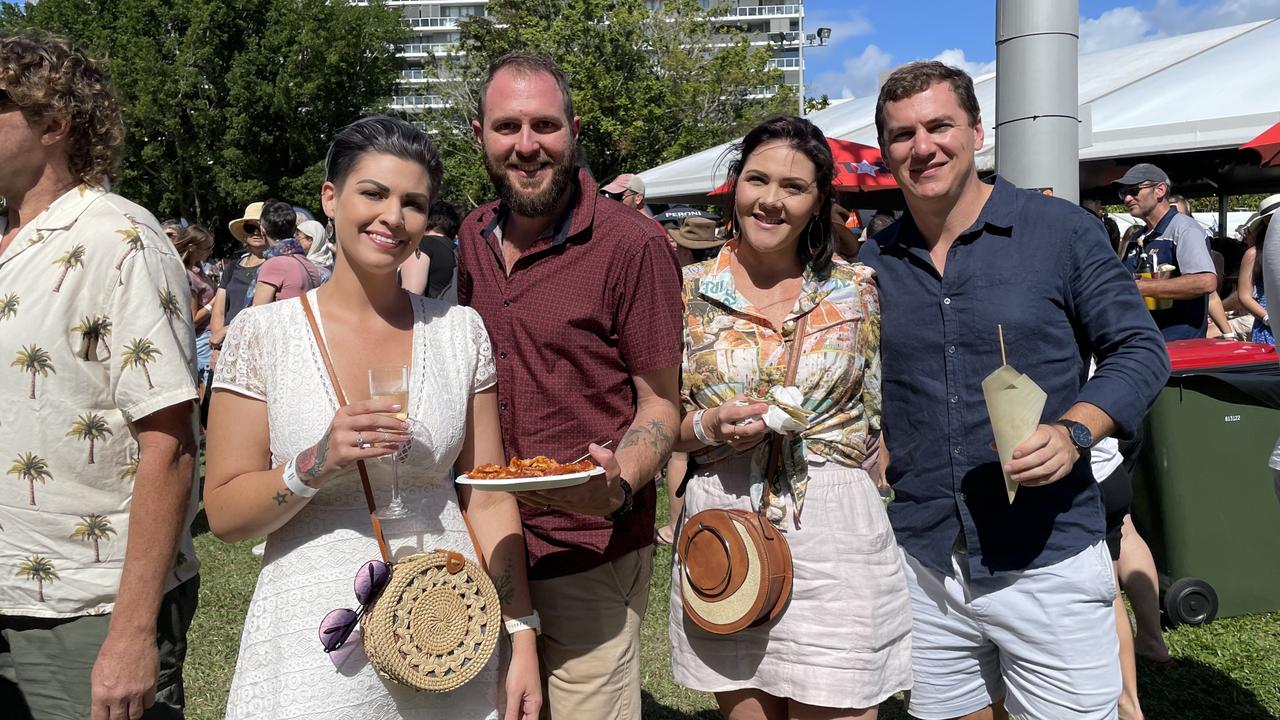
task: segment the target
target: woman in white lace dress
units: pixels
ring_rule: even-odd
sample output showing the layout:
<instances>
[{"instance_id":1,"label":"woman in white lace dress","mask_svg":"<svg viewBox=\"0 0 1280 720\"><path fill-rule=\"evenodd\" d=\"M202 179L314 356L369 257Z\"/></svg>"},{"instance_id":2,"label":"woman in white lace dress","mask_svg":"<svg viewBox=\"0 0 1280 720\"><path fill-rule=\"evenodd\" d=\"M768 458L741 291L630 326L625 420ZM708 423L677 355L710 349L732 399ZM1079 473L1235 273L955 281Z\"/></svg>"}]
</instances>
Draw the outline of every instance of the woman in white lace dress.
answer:
<instances>
[{"instance_id":1,"label":"woman in white lace dress","mask_svg":"<svg viewBox=\"0 0 1280 720\"><path fill-rule=\"evenodd\" d=\"M449 694L418 692L379 676L364 656L358 631L337 651L326 654L317 634L322 620L331 609L357 607L352 584L360 565L379 556L355 462L366 460L379 504L386 503L385 460L407 444L407 460L400 465L402 496L414 515L382 524L393 558L442 547L477 557L458 505L464 502L508 619L531 615L525 572L525 549L515 499L504 493L455 491L449 469L504 461L499 432L493 361L487 334L476 312L401 291L395 271L417 245L443 171L426 135L400 120L372 116L340 130L328 154L322 200L335 228L337 258L331 282L308 294L337 375L350 404L341 410L298 298L245 310L230 327L215 379L209 431L205 506L211 530L226 542L268 536L263 566L248 612L227 707L227 718L422 718L534 720L542 703L533 631L518 631L475 679ZM399 406L369 400L367 368L403 364L410 368L408 424L389 417Z\"/></svg>"}]
</instances>

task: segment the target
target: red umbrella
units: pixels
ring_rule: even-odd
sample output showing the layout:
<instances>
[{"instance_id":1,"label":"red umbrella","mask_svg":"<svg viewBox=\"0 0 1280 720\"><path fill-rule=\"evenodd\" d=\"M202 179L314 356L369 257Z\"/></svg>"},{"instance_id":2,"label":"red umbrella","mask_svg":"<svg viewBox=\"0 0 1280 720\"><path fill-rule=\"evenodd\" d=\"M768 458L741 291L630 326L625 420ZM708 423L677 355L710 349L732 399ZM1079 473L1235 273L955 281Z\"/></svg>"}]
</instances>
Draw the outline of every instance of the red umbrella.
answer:
<instances>
[{"instance_id":1,"label":"red umbrella","mask_svg":"<svg viewBox=\"0 0 1280 720\"><path fill-rule=\"evenodd\" d=\"M859 143L827 137L827 142L832 152L836 171L832 186L835 190L843 192L855 192L899 187L882 159L881 152L876 148ZM709 194L718 195L729 193L732 188L732 181L727 181Z\"/></svg>"},{"instance_id":2,"label":"red umbrella","mask_svg":"<svg viewBox=\"0 0 1280 720\"><path fill-rule=\"evenodd\" d=\"M1257 151L1262 159L1261 165L1265 167L1277 164L1280 160L1280 123L1276 123L1259 135L1241 146L1240 149L1251 149Z\"/></svg>"}]
</instances>

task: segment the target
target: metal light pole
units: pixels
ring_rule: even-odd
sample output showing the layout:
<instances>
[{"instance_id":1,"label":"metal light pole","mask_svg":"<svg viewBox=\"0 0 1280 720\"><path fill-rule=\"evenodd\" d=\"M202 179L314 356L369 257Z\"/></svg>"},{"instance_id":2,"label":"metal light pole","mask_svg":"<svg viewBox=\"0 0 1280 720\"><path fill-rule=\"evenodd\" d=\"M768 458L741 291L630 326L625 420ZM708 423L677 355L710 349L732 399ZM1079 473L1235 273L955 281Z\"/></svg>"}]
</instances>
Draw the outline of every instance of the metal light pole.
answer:
<instances>
[{"instance_id":1,"label":"metal light pole","mask_svg":"<svg viewBox=\"0 0 1280 720\"><path fill-rule=\"evenodd\" d=\"M803 3L801 3L799 9L799 22L797 39L798 51L798 62L799 110L798 117L804 117L805 113L804 70L804 47L805 43L804 20L805 12Z\"/></svg>"},{"instance_id":2,"label":"metal light pole","mask_svg":"<svg viewBox=\"0 0 1280 720\"><path fill-rule=\"evenodd\" d=\"M1055 196L1079 202L1079 131L1078 64L1079 0L997 0L997 57L995 130L999 140L996 150L997 172L1017 186L1025 188L1050 188Z\"/></svg>"}]
</instances>

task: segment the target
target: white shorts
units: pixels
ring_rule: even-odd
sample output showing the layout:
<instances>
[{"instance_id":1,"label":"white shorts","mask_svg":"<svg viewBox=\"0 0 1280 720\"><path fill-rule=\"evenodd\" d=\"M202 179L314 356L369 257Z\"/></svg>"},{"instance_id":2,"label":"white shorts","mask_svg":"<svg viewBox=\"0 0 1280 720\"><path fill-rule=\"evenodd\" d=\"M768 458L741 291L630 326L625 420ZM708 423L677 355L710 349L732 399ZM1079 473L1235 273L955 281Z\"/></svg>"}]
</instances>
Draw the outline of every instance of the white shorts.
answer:
<instances>
[{"instance_id":1,"label":"white shorts","mask_svg":"<svg viewBox=\"0 0 1280 720\"><path fill-rule=\"evenodd\" d=\"M1080 720L1116 718L1122 686L1114 608L1115 586L1111 560L1102 540L1073 557L1047 567L1001 574L1000 579L971 590L963 554L953 553L954 579L927 568L903 551L913 613L913 684L908 713L922 720L941 720L969 714L1002 699L1012 719L1070 718Z\"/></svg>"}]
</instances>

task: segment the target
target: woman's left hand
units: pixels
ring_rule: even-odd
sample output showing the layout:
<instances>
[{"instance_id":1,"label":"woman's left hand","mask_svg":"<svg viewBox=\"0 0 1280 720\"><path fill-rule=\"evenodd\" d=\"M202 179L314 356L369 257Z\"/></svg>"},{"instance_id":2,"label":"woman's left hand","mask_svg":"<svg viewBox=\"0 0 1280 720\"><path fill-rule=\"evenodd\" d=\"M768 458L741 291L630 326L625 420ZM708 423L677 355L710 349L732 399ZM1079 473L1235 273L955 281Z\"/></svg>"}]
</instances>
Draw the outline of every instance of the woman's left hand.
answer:
<instances>
[{"instance_id":1,"label":"woman's left hand","mask_svg":"<svg viewBox=\"0 0 1280 720\"><path fill-rule=\"evenodd\" d=\"M533 631L523 631L512 636L512 655L505 679L506 709L503 720L537 720L543 703L541 680L538 665L535 634Z\"/></svg>"}]
</instances>

